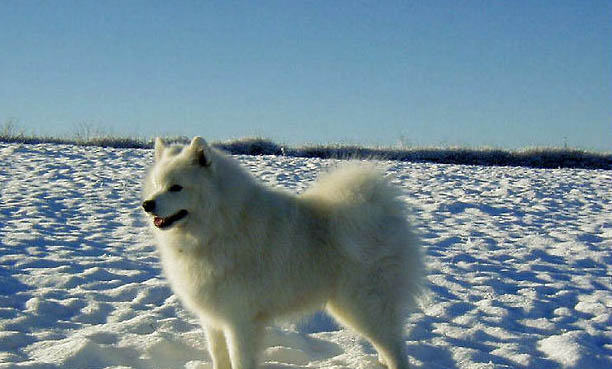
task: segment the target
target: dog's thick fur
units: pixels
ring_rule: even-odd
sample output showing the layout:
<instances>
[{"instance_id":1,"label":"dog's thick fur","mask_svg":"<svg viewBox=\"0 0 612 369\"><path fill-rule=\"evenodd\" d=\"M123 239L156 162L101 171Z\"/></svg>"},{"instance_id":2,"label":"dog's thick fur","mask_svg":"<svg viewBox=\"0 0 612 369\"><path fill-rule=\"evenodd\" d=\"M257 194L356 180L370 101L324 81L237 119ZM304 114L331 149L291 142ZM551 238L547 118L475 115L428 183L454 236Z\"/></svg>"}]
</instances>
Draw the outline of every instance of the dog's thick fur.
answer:
<instances>
[{"instance_id":1,"label":"dog's thick fur","mask_svg":"<svg viewBox=\"0 0 612 369\"><path fill-rule=\"evenodd\" d=\"M299 196L265 187L239 166L237 161L209 146L197 136L188 146L167 146L159 137L155 144L155 162L145 181L143 206L149 215L161 256L164 272L174 291L186 306L199 317L206 331L214 369L255 369L263 326L276 318L324 309L341 323L354 329L370 341L378 352L380 361L390 369L409 368L402 337L405 308L413 305L423 271L419 248L407 222L405 209L398 192L373 167L349 166L325 175L309 190Z\"/></svg>"}]
</instances>

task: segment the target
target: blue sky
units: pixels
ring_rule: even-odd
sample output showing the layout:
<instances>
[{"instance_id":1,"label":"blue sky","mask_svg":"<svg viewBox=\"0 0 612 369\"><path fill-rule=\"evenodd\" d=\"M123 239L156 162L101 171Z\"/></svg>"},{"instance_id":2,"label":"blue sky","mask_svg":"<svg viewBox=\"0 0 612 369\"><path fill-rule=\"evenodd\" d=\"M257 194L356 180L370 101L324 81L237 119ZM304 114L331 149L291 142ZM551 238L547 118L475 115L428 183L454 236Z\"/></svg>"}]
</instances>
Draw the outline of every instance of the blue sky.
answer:
<instances>
[{"instance_id":1,"label":"blue sky","mask_svg":"<svg viewBox=\"0 0 612 369\"><path fill-rule=\"evenodd\" d=\"M199 135L215 140L257 135L288 144L319 143L442 145L517 147L566 145L597 150L612 151L612 2L608 1L137 1L60 1L6 0L0 2L0 125L13 118L26 133L71 135L85 125L108 134L147 137L158 135Z\"/></svg>"}]
</instances>

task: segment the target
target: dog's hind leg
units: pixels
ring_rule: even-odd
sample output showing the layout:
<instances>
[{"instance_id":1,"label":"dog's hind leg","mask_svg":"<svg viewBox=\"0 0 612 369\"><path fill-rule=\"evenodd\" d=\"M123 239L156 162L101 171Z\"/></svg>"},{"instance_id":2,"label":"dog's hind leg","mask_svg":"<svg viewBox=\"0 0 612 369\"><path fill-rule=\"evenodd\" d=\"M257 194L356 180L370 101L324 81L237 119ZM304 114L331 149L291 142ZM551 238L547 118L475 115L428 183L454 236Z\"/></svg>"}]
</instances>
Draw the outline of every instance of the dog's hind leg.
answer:
<instances>
[{"instance_id":1,"label":"dog's hind leg","mask_svg":"<svg viewBox=\"0 0 612 369\"><path fill-rule=\"evenodd\" d=\"M211 328L207 328L206 333L208 344L209 353L213 362L213 369L231 369L230 359L226 341L223 331Z\"/></svg>"},{"instance_id":2,"label":"dog's hind leg","mask_svg":"<svg viewBox=\"0 0 612 369\"><path fill-rule=\"evenodd\" d=\"M347 299L335 298L327 304L327 311L341 323L353 329L370 341L379 355L379 361L389 369L408 369L409 366L404 347L405 344L402 338L402 325L398 315L394 312L389 312L384 305L386 303L378 299L375 301L370 298L372 297L360 299L358 292L356 297L354 295Z\"/></svg>"}]
</instances>

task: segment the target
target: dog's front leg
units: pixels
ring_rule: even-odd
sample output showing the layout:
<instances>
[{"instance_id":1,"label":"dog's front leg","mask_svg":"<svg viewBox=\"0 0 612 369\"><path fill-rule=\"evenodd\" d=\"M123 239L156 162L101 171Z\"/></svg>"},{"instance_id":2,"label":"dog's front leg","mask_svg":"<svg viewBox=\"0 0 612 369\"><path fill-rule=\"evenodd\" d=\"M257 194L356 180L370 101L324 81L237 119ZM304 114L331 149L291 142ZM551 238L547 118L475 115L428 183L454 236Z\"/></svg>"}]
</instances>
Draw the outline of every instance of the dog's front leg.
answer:
<instances>
[{"instance_id":1,"label":"dog's front leg","mask_svg":"<svg viewBox=\"0 0 612 369\"><path fill-rule=\"evenodd\" d=\"M207 328L206 333L208 344L209 353L212 359L213 363L213 369L231 369L230 359L225 337L223 331L211 328Z\"/></svg>"},{"instance_id":2,"label":"dog's front leg","mask_svg":"<svg viewBox=\"0 0 612 369\"><path fill-rule=\"evenodd\" d=\"M262 325L254 321L242 321L238 322L234 322L225 329L232 369L257 369L257 360L262 339L261 334L263 330Z\"/></svg>"}]
</instances>

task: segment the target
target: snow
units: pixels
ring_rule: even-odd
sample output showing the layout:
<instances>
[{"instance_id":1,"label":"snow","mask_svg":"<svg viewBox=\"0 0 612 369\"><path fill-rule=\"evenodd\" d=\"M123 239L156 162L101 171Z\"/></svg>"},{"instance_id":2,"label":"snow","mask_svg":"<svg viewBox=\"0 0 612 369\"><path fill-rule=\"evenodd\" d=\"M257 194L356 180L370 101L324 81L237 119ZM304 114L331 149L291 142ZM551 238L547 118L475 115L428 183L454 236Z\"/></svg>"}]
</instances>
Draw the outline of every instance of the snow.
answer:
<instances>
[{"instance_id":1,"label":"snow","mask_svg":"<svg viewBox=\"0 0 612 369\"><path fill-rule=\"evenodd\" d=\"M380 162L404 191L426 251L430 289L421 312L409 316L405 325L407 351L413 368L579 368L608 369L612 367L612 179L611 171L564 169L553 170L407 163ZM205 339L196 319L183 309L161 274L158 257L139 207L140 180L152 159L152 151L45 144L36 145L0 144L0 368L162 368L211 369ZM299 323L267 328L263 369L326 368L380 368L372 347L364 340L339 327L325 315L318 314ZM240 161L266 183L298 192L304 190L333 160L261 156L238 156Z\"/></svg>"}]
</instances>

